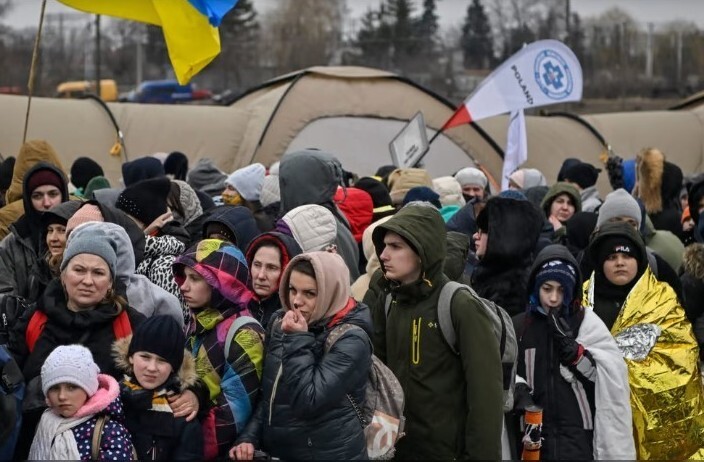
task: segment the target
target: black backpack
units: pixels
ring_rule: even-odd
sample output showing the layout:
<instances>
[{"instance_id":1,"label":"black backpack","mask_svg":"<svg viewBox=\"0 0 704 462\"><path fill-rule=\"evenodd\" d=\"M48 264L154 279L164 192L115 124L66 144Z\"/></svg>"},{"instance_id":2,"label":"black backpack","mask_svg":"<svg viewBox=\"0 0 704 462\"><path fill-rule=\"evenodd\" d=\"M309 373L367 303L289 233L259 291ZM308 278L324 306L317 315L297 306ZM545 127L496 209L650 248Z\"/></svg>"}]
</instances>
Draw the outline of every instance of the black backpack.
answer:
<instances>
[{"instance_id":1,"label":"black backpack","mask_svg":"<svg viewBox=\"0 0 704 462\"><path fill-rule=\"evenodd\" d=\"M10 340L11 332L14 328L17 322L27 311L29 306L25 299L11 294L3 293L0 296L0 345L8 345Z\"/></svg>"}]
</instances>

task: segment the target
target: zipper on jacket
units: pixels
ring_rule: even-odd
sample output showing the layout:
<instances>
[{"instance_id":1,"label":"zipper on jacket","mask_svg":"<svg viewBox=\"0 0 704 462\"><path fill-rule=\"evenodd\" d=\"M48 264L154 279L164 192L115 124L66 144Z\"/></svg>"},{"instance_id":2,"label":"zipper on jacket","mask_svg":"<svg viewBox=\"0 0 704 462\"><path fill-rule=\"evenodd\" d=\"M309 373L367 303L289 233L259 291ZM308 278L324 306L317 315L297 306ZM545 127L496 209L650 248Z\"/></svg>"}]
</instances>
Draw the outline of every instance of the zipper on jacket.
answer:
<instances>
[{"instance_id":1,"label":"zipper on jacket","mask_svg":"<svg viewBox=\"0 0 704 462\"><path fill-rule=\"evenodd\" d=\"M554 361L554 344L552 334L548 326L549 338L548 336L549 348L549 362L550 366L549 375L550 376L549 385L548 401L553 418L552 427L553 425L553 434L549 436L552 438L551 445L553 449L551 456L553 460L559 460L557 438L557 410L555 404L555 385L554 378L555 374ZM559 374L559 365L558 363L557 373Z\"/></svg>"},{"instance_id":2,"label":"zipper on jacket","mask_svg":"<svg viewBox=\"0 0 704 462\"><path fill-rule=\"evenodd\" d=\"M420 337L422 321L422 316L417 319L412 321L412 327L411 360L412 364L417 365L420 363Z\"/></svg>"},{"instance_id":3,"label":"zipper on jacket","mask_svg":"<svg viewBox=\"0 0 704 462\"><path fill-rule=\"evenodd\" d=\"M272 391L272 395L270 399L269 417L268 421L270 427L272 420L273 408L275 397L277 390L278 384L282 374L282 364L280 364L273 386Z\"/></svg>"}]
</instances>

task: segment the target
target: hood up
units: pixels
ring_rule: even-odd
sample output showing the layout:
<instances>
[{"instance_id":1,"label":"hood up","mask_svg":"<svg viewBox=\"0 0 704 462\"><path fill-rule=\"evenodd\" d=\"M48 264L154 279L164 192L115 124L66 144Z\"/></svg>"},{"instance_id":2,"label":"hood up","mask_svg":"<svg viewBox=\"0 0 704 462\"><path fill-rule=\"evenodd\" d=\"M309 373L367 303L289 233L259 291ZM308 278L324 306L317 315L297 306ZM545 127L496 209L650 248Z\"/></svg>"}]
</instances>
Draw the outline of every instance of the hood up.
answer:
<instances>
[{"instance_id":1,"label":"hood up","mask_svg":"<svg viewBox=\"0 0 704 462\"><path fill-rule=\"evenodd\" d=\"M292 269L296 262L302 260L309 261L314 269L317 286L317 296L315 308L310 318L309 324L313 324L319 321L330 318L345 308L350 303L351 297L349 271L342 257L338 254L322 251L300 254L292 259L283 274L279 290L282 306L287 310L291 309L288 298L289 283Z\"/></svg>"}]
</instances>

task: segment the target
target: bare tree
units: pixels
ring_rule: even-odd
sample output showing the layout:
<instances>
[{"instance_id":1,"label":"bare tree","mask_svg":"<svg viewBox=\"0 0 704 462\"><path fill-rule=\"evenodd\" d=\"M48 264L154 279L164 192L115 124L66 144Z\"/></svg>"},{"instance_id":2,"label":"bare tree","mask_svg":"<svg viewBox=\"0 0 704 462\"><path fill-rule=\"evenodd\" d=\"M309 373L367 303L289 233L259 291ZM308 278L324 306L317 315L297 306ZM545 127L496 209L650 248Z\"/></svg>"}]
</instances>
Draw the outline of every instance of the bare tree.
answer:
<instances>
[{"instance_id":1,"label":"bare tree","mask_svg":"<svg viewBox=\"0 0 704 462\"><path fill-rule=\"evenodd\" d=\"M342 32L346 9L345 0L280 0L276 10L263 17L263 36L261 53L268 64L277 69L278 73L291 71L315 65L326 65L331 61L334 55L342 46Z\"/></svg>"}]
</instances>

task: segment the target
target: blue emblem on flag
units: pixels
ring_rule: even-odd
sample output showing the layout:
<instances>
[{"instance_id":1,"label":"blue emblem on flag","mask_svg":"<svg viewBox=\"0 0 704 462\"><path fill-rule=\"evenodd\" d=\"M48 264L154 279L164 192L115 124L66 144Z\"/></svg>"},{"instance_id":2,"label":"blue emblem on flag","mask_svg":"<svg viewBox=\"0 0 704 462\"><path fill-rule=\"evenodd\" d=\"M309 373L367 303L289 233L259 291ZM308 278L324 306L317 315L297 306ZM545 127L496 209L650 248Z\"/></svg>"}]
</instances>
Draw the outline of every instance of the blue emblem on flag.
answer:
<instances>
[{"instance_id":1,"label":"blue emblem on flag","mask_svg":"<svg viewBox=\"0 0 704 462\"><path fill-rule=\"evenodd\" d=\"M571 71L567 63L560 54L550 49L540 51L535 60L534 67L534 74L536 82L543 93L548 97L555 100L561 100L570 96L573 90L573 79Z\"/></svg>"}]
</instances>

